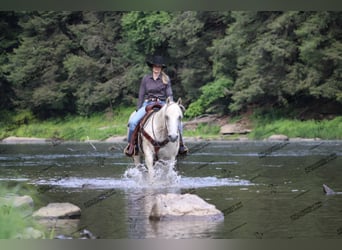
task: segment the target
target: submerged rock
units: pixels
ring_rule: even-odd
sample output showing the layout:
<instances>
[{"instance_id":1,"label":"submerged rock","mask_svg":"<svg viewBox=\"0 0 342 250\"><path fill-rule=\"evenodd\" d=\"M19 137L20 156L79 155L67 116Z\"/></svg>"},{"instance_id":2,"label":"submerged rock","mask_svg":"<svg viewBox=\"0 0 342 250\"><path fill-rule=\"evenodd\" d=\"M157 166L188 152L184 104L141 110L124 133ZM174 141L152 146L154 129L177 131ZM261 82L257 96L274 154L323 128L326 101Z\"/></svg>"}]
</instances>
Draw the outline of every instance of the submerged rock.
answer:
<instances>
[{"instance_id":1,"label":"submerged rock","mask_svg":"<svg viewBox=\"0 0 342 250\"><path fill-rule=\"evenodd\" d=\"M33 213L33 217L40 218L49 218L68 219L72 219L79 218L81 214L81 209L77 206L70 203L50 203L46 206L41 208L35 212Z\"/></svg>"},{"instance_id":2,"label":"submerged rock","mask_svg":"<svg viewBox=\"0 0 342 250\"><path fill-rule=\"evenodd\" d=\"M223 213L217 209L214 205L208 203L202 199L198 196L193 194L174 194L170 193L168 194L158 194L155 198L155 202L153 203L149 218L152 220L196 220L219 221L223 221L224 219Z\"/></svg>"},{"instance_id":3,"label":"submerged rock","mask_svg":"<svg viewBox=\"0 0 342 250\"><path fill-rule=\"evenodd\" d=\"M97 239L98 237L93 234L93 233L86 229L85 229L81 231L80 234L81 238L79 239Z\"/></svg>"},{"instance_id":4,"label":"submerged rock","mask_svg":"<svg viewBox=\"0 0 342 250\"><path fill-rule=\"evenodd\" d=\"M31 227L27 227L22 233L19 234L14 238L19 239L44 239L45 237L44 233L38 230Z\"/></svg>"},{"instance_id":5,"label":"submerged rock","mask_svg":"<svg viewBox=\"0 0 342 250\"><path fill-rule=\"evenodd\" d=\"M44 228L46 232L54 232L54 235L61 235L59 234L67 235L71 235L78 231L80 223L80 219L60 219L52 218L48 219L44 218L46 219L37 219L37 222Z\"/></svg>"},{"instance_id":6,"label":"submerged rock","mask_svg":"<svg viewBox=\"0 0 342 250\"><path fill-rule=\"evenodd\" d=\"M54 237L54 239L97 239L100 237L95 236L93 233L86 229L83 229L83 230L79 232L79 237L72 236L66 235L61 234Z\"/></svg>"}]
</instances>

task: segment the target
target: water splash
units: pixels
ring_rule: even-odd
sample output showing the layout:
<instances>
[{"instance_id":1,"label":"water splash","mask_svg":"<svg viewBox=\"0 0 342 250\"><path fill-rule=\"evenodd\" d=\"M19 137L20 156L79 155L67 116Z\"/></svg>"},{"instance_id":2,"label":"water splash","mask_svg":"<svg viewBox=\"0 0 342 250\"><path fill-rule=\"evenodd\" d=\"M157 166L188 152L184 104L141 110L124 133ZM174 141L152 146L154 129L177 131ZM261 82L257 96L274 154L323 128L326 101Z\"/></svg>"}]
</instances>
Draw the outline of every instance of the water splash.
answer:
<instances>
[{"instance_id":1,"label":"water splash","mask_svg":"<svg viewBox=\"0 0 342 250\"><path fill-rule=\"evenodd\" d=\"M148 171L145 165L142 164L136 167L132 167L127 169L124 174L122 178L129 180L133 180L137 185L142 187L147 186L159 187L168 186L173 186L180 182L180 176L175 169L176 161L164 161L160 160L155 163L154 168L154 173L153 180L149 181Z\"/></svg>"},{"instance_id":2,"label":"water splash","mask_svg":"<svg viewBox=\"0 0 342 250\"><path fill-rule=\"evenodd\" d=\"M38 185L47 185L50 187L61 187L65 188L88 189L122 189L122 190L151 188L155 189L167 187L168 188L205 188L209 187L232 186L251 186L256 185L248 180L244 180L236 178L228 178L206 177L185 177L179 178L179 182L171 184L167 184L166 185L167 181L161 181L153 183L152 185L143 179L146 177L141 177L137 170L128 170L128 172L133 173L134 176L130 176L121 178L94 178L72 177L64 178L60 180L56 181L55 179L42 179L38 181L30 182L31 184Z\"/></svg>"},{"instance_id":3,"label":"water splash","mask_svg":"<svg viewBox=\"0 0 342 250\"><path fill-rule=\"evenodd\" d=\"M249 186L254 185L251 181L238 178L201 177L194 177L180 176L178 172L175 170L176 162L164 161L157 161L154 167L155 173L152 182L149 182L148 172L146 166L142 164L138 166L129 166L121 177L117 178L105 177L88 178L80 177L72 177L68 176L56 178L45 179L41 179L33 181L32 184L39 185L45 185L59 187L70 188L93 189L107 189L114 188L127 190L130 189L142 189L147 188L158 189L167 187L168 188L199 188L225 186Z\"/></svg>"}]
</instances>

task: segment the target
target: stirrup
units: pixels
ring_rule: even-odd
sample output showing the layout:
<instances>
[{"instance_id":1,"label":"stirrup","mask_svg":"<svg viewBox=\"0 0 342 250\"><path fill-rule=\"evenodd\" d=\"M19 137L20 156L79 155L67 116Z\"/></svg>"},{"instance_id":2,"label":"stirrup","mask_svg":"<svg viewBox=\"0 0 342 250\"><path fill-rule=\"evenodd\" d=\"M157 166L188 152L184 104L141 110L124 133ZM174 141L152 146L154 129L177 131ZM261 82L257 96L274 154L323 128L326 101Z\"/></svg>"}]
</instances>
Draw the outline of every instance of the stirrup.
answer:
<instances>
[{"instance_id":1,"label":"stirrup","mask_svg":"<svg viewBox=\"0 0 342 250\"><path fill-rule=\"evenodd\" d=\"M129 144L125 147L124 151L125 155L129 157L132 157L135 153L135 146L131 144Z\"/></svg>"}]
</instances>

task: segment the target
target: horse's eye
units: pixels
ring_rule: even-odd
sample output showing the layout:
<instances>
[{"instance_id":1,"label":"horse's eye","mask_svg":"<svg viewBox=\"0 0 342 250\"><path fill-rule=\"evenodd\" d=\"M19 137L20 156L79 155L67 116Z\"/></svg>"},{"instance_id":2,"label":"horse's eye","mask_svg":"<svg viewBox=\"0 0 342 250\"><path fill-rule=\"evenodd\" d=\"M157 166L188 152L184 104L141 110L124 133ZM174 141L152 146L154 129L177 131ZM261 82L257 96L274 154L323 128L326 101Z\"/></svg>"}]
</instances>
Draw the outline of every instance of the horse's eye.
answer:
<instances>
[{"instance_id":1,"label":"horse's eye","mask_svg":"<svg viewBox=\"0 0 342 250\"><path fill-rule=\"evenodd\" d=\"M165 117L167 121L168 119L169 121L169 117L168 116Z\"/></svg>"}]
</instances>

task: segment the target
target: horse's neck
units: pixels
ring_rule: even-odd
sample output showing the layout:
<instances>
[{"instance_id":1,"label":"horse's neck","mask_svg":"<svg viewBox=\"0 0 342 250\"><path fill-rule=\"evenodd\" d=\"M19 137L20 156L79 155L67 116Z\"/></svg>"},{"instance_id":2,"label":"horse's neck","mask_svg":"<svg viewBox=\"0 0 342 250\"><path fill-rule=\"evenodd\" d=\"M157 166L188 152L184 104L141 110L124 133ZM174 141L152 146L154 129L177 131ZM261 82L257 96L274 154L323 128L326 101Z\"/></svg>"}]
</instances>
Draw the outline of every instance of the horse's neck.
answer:
<instances>
[{"instance_id":1,"label":"horse's neck","mask_svg":"<svg viewBox=\"0 0 342 250\"><path fill-rule=\"evenodd\" d=\"M150 129L154 130L155 136L156 136L158 140L163 139L165 139L167 136L167 129L165 121L165 114L166 106L164 106L164 107L154 114L154 118L152 120L152 128Z\"/></svg>"}]
</instances>

